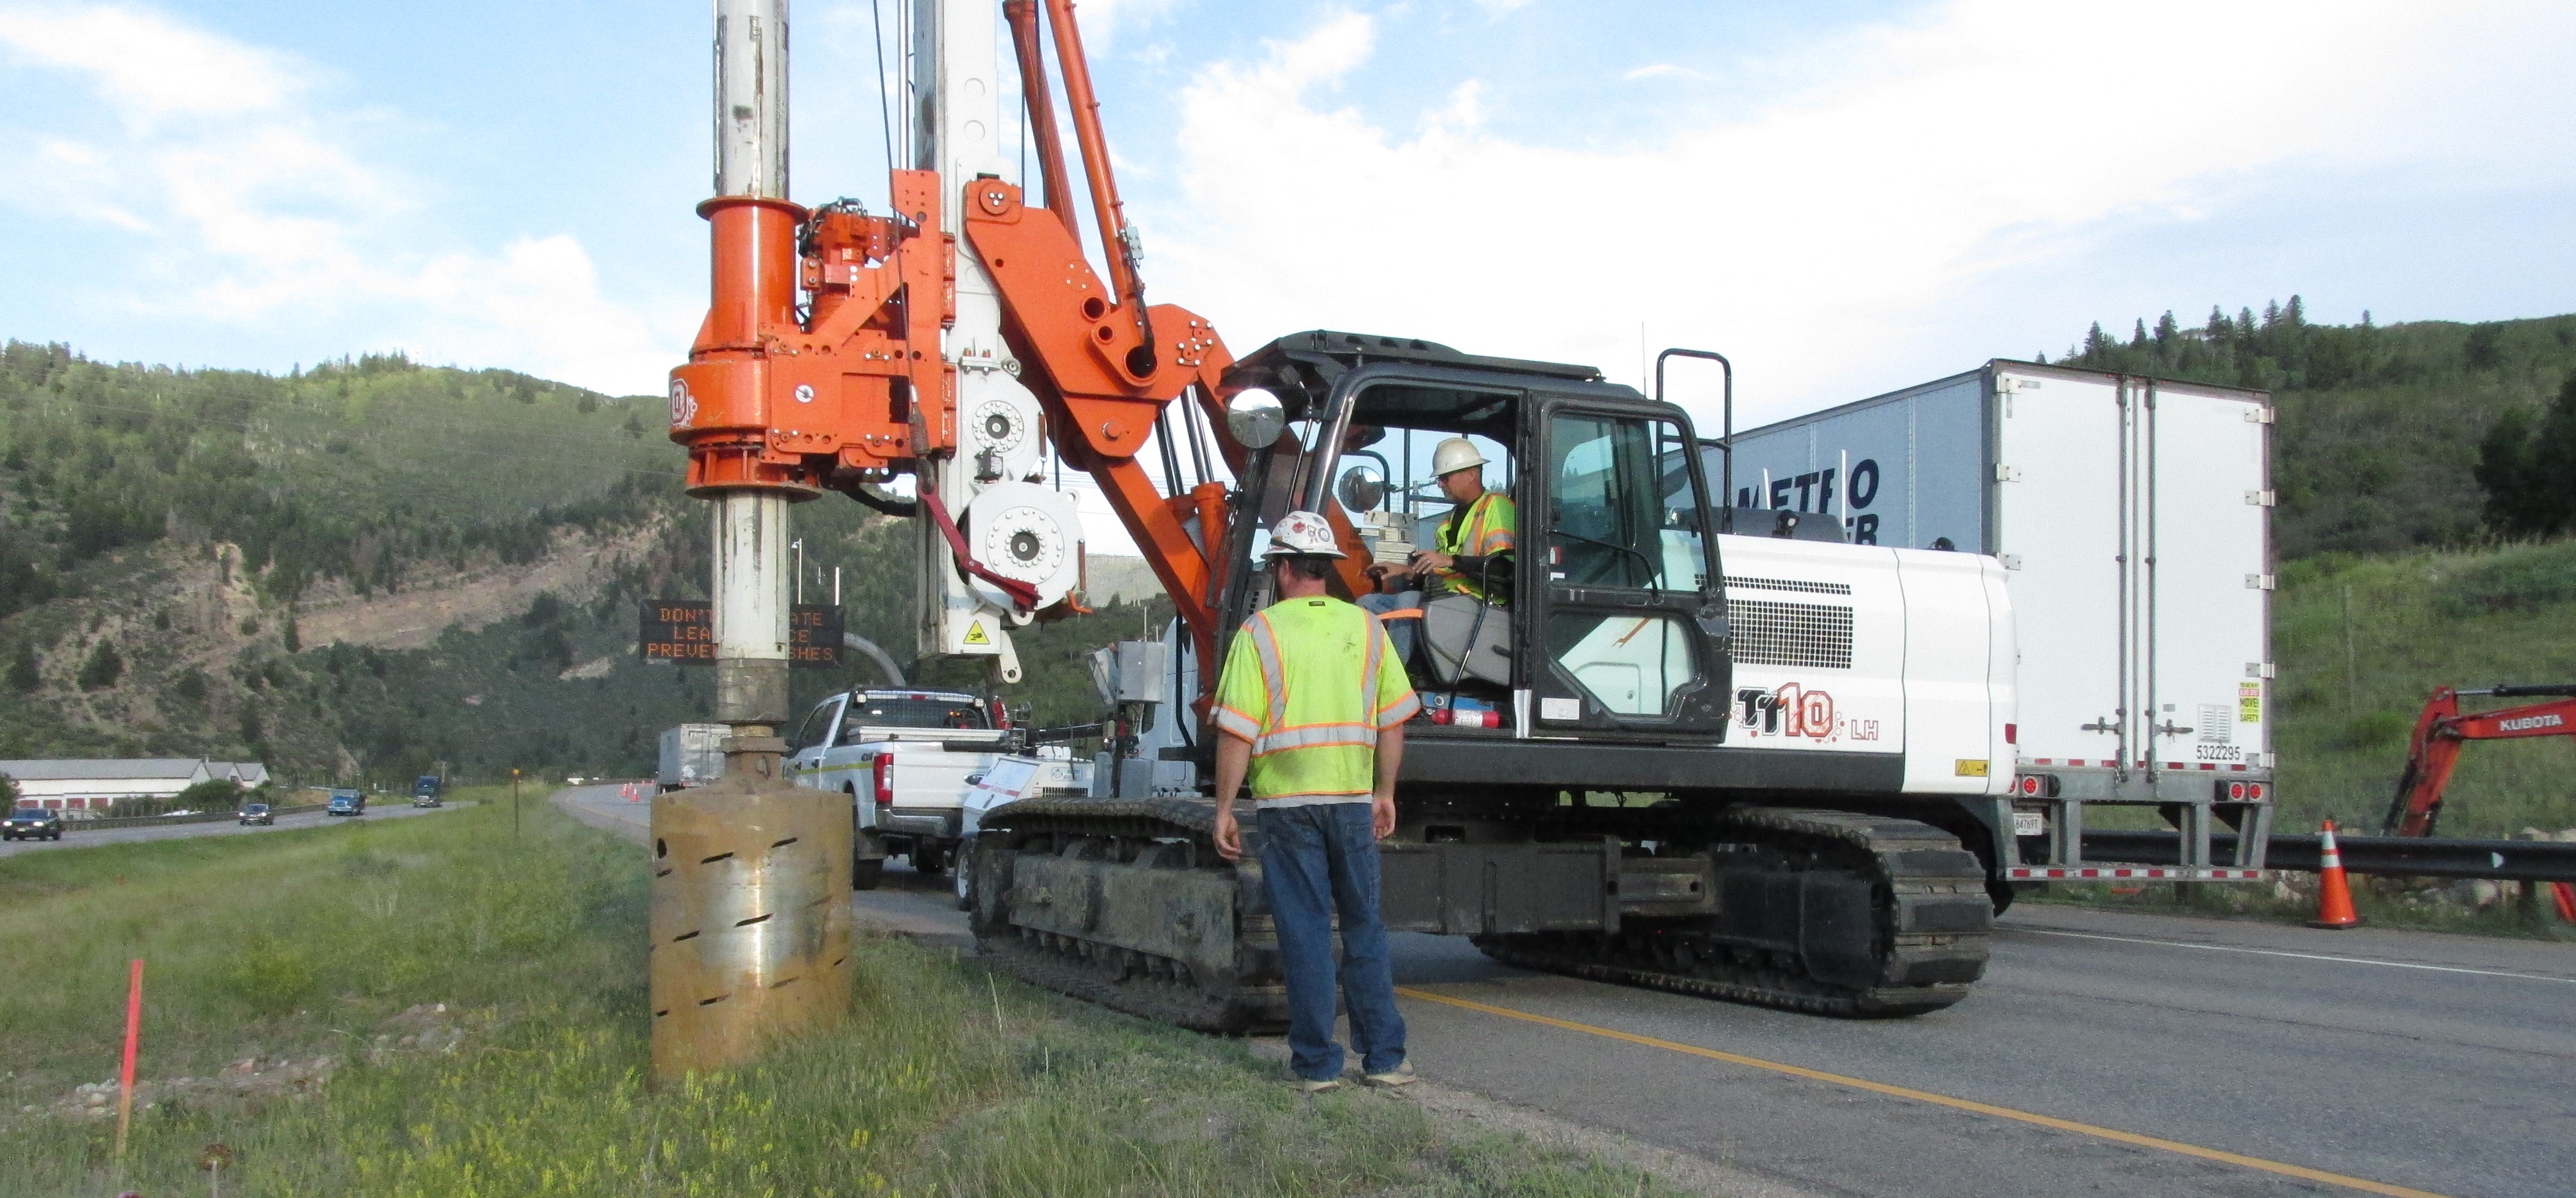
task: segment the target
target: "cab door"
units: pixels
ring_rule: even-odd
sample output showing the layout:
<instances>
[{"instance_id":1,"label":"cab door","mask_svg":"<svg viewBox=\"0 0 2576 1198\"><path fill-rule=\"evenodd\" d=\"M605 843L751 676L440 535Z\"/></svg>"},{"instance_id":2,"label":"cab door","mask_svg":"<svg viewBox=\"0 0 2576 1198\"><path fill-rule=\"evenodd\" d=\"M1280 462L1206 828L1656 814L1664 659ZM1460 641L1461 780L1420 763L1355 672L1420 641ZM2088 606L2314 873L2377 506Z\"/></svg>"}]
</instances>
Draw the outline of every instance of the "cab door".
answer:
<instances>
[{"instance_id":1,"label":"cab door","mask_svg":"<svg viewBox=\"0 0 2576 1198\"><path fill-rule=\"evenodd\" d=\"M1524 457L1521 493L1539 498L1520 507L1525 585L1521 593L1533 596L1522 643L1540 649L1527 675L1533 694L1533 734L1691 741L1720 741L1729 725L1727 632L1714 537L1707 536L1706 486L1687 423L1661 405L1645 410L1568 397L1535 404L1532 441L1540 450Z\"/></svg>"}]
</instances>

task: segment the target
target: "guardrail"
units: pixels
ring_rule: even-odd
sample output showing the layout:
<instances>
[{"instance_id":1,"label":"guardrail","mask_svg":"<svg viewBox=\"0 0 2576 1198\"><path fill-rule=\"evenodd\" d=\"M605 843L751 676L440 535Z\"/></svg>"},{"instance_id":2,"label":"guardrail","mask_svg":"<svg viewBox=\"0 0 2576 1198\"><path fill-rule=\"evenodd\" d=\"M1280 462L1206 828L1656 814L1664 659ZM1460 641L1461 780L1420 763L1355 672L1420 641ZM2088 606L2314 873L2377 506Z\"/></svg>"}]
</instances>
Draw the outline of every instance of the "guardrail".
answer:
<instances>
[{"instance_id":1,"label":"guardrail","mask_svg":"<svg viewBox=\"0 0 2576 1198\"><path fill-rule=\"evenodd\" d=\"M2337 835L2337 845L2343 866L2348 872L2376 875L2576 883L2576 841L2475 840ZM2116 862L2158 865L2179 862L2179 833L2148 831L2086 831L2082 839L2087 864ZM2266 839L2266 868L2314 872L2320 868L2319 836L2311 834L2275 834ZM2231 860L2237 836L2221 832L2211 837L2214 859Z\"/></svg>"},{"instance_id":2,"label":"guardrail","mask_svg":"<svg viewBox=\"0 0 2576 1198\"><path fill-rule=\"evenodd\" d=\"M66 832L107 830L202 823L229 822L239 818L238 812L207 812L188 815L131 817L100 819L64 819L61 824ZM305 813L325 809L327 803L272 807L272 815L281 816Z\"/></svg>"}]
</instances>

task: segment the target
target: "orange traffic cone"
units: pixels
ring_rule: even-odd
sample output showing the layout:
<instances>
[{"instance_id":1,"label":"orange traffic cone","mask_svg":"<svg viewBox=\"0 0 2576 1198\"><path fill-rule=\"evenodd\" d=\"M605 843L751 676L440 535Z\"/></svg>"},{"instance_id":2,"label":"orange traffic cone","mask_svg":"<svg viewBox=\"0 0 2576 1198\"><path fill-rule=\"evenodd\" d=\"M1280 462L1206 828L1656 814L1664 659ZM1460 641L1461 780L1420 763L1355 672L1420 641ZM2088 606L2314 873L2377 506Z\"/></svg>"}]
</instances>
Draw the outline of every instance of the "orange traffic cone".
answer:
<instances>
[{"instance_id":1,"label":"orange traffic cone","mask_svg":"<svg viewBox=\"0 0 2576 1198\"><path fill-rule=\"evenodd\" d=\"M2308 924L2313 927L2331 929L2346 929L2359 926L2363 921L2355 911L2336 841L2334 820L2329 819L2323 822L2320 845L2320 904L2318 916Z\"/></svg>"}]
</instances>

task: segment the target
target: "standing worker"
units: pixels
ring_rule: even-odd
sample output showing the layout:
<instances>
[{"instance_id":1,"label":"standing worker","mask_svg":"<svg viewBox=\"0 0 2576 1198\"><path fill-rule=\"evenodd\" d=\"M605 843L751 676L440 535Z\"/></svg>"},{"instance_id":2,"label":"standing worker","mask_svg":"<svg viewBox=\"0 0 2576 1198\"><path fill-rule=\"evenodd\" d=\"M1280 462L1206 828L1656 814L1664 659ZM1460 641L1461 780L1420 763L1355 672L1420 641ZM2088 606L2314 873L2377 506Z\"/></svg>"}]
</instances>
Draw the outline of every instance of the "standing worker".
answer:
<instances>
[{"instance_id":1,"label":"standing worker","mask_svg":"<svg viewBox=\"0 0 2576 1198\"><path fill-rule=\"evenodd\" d=\"M1279 940L1290 1013L1291 1068L1299 1091L1313 1093L1339 1087L1345 1052L1333 1039L1335 1008L1334 916L1338 912L1342 945L1339 981L1364 1082L1376 1086L1403 1086L1414 1080L1406 1055L1404 1022L1395 1005L1386 935L1379 910L1380 866L1376 843L1395 829L1394 787L1402 751L1402 726L1420 705L1375 616L1326 594L1333 561L1343 557L1323 516L1294 510L1278 520L1265 555L1272 564L1278 601L1243 624L1229 649L1216 693L1213 720L1217 728L1215 844L1225 860L1240 860L1243 846L1232 803L1248 776L1256 803L1263 883Z\"/></svg>"},{"instance_id":2,"label":"standing worker","mask_svg":"<svg viewBox=\"0 0 2576 1198\"><path fill-rule=\"evenodd\" d=\"M1487 460L1468 438L1451 436L1436 446L1432 467L1440 490L1454 507L1435 533L1436 550L1415 552L1405 565L1379 564L1369 569L1382 586L1397 586L1395 592L1361 596L1359 605L1382 616L1405 611L1405 617L1390 619L1389 628L1401 659L1411 658L1421 605L1428 594L1460 593L1500 607L1509 604L1517 514L1516 505L1506 493L1486 490L1482 473ZM1398 576L1407 576L1410 588L1391 581Z\"/></svg>"}]
</instances>

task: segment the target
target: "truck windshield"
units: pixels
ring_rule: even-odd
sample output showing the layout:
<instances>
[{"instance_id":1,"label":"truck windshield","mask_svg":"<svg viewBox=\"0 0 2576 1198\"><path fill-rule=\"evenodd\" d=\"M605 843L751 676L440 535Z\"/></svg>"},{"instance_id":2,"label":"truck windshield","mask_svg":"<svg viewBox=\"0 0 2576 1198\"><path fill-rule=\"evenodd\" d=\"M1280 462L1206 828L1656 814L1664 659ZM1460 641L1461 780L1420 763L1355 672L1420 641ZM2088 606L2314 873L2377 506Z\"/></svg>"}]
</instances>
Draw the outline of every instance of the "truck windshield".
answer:
<instances>
[{"instance_id":1,"label":"truck windshield","mask_svg":"<svg viewBox=\"0 0 2576 1198\"><path fill-rule=\"evenodd\" d=\"M893 727L951 729L988 729L990 724L981 706L971 700L924 695L903 696L855 695L842 723L844 737L863 727Z\"/></svg>"}]
</instances>

